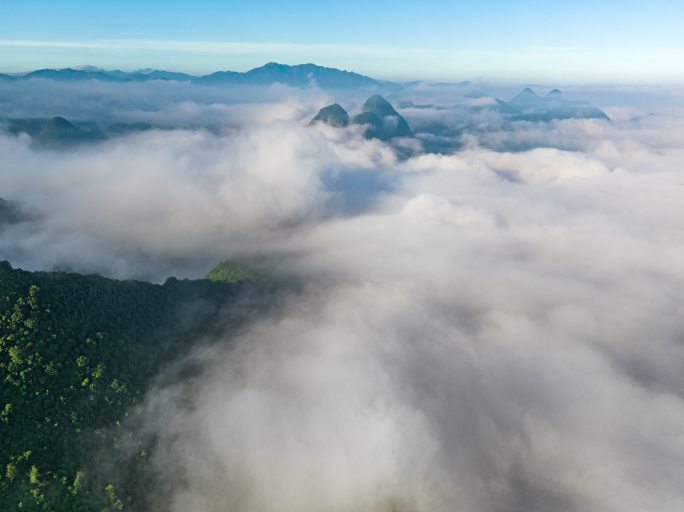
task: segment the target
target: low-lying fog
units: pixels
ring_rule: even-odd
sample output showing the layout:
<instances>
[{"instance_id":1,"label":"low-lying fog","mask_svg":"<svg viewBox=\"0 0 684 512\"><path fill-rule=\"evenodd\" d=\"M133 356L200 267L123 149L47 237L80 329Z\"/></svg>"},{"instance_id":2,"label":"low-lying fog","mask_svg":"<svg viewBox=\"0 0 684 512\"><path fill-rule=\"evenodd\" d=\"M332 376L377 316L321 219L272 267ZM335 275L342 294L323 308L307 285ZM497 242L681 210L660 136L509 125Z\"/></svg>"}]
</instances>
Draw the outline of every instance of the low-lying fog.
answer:
<instances>
[{"instance_id":1,"label":"low-lying fog","mask_svg":"<svg viewBox=\"0 0 684 512\"><path fill-rule=\"evenodd\" d=\"M588 100L608 114L612 120L505 121L498 113L470 107L489 102L484 85L471 95L462 88L419 85L385 94L415 130L418 139L389 143L362 137L359 127L307 126L318 109L337 100L353 113L371 93L346 93L342 98L317 89L303 91L281 87L224 90L181 83L106 84L98 83L62 84L38 80L0 86L0 108L5 119L64 117L75 122L150 123L151 128L59 150L37 150L28 135L0 134L0 198L19 203L26 218L0 226L0 256L25 269L62 269L159 282L170 276L197 278L224 258L261 259L276 276L300 278L304 290L284 300L277 314L259 319L245 331L191 355L205 366L198 378L158 388L148 396L145 428L160 436L157 464L179 482L165 491L163 510L286 512L401 510L420 512L679 511L684 504L684 94L673 89L573 88L565 96ZM424 150L430 125L438 122L455 144L433 154ZM398 108L407 100L457 109ZM490 94L508 100L519 88L491 90Z\"/></svg>"}]
</instances>

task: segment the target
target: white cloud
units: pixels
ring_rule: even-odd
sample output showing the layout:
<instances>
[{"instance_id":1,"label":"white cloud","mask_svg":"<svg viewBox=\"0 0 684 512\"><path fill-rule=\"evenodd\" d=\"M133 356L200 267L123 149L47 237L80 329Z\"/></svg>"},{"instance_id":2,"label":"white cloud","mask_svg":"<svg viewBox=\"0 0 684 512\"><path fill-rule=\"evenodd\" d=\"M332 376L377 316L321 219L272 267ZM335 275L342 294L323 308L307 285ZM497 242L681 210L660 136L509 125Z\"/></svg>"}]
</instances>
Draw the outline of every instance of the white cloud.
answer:
<instances>
[{"instance_id":1,"label":"white cloud","mask_svg":"<svg viewBox=\"0 0 684 512\"><path fill-rule=\"evenodd\" d=\"M215 105L210 108L244 120L214 134L201 130L152 131L66 152L35 152L24 138L0 136L0 189L6 198L26 201L48 214L42 223L6 229L0 236L2 252L13 251L35 268L68 263L81 270L106 269L114 275L162 278L170 272L196 276L227 255L258 255L272 261L273 273L297 280L302 286L240 332L190 355L203 370L193 379L159 387L148 395L142 431L160 436L153 462L170 479L149 491L159 510L345 511L357 509L484 512L601 510L609 512L678 511L684 498L684 359L682 318L684 277L681 227L684 216L680 120L646 117L613 123L578 121L498 127L475 135L470 146L449 155L422 154L399 159L389 145L363 139L357 131L304 126L317 100L277 97L271 105ZM327 179L352 175L386 179L363 209L352 214L335 206L340 194L358 195L365 185L336 190ZM159 106L160 117L182 118L189 106ZM523 143L531 148L512 152L509 146Z\"/></svg>"}]
</instances>

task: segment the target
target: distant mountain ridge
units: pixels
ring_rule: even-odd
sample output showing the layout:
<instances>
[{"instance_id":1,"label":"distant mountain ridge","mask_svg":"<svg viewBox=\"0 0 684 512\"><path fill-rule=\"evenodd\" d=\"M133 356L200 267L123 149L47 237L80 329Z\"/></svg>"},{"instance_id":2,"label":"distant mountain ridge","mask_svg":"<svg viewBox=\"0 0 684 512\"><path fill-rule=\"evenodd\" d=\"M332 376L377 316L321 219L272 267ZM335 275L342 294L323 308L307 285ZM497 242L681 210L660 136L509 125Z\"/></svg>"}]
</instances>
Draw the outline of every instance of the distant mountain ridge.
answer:
<instances>
[{"instance_id":1,"label":"distant mountain ridge","mask_svg":"<svg viewBox=\"0 0 684 512\"><path fill-rule=\"evenodd\" d=\"M106 70L90 66L58 69L40 69L21 75L0 74L0 83L10 83L33 79L43 79L63 82L96 81L123 83L132 83L154 81L175 81L215 87L248 86L268 86L279 84L295 88L317 87L330 91L374 89L379 90L388 89L395 90L408 89L425 84L440 88L451 87L468 89L474 85L467 81L458 83L417 81L398 83L380 80L351 71L321 66L311 63L291 65L270 62L245 72L218 71L200 77L184 73L154 69L143 69L132 72L117 70ZM540 96L527 86L508 102L496 98L493 108L512 121L549 121L559 119L609 119L605 113L587 102L566 100L559 89L554 89L544 96ZM349 123L366 124L380 128L379 118L397 119L397 129L406 136L412 136L411 129L396 111L389 116L364 111L353 119L344 120L344 115L338 110L334 112L321 112L321 116L333 116L324 120L331 125L332 120L342 126ZM414 104L408 100L399 103L400 108L429 109L445 109L433 104ZM389 135L386 130L379 130L380 139L398 135Z\"/></svg>"},{"instance_id":2,"label":"distant mountain ridge","mask_svg":"<svg viewBox=\"0 0 684 512\"><path fill-rule=\"evenodd\" d=\"M41 69L29 72L21 76L0 75L1 80L11 80L44 79L72 82L76 81L95 80L107 82L145 82L154 80L175 81L188 81L202 85L270 85L279 83L292 87L302 87L317 86L324 89L341 89L374 87L384 84L389 84L355 72L320 66L311 63L294 65L289 65L272 62L245 72L219 71L203 76L195 76L183 73L160 70L142 70L134 72L126 72L118 70L106 70L88 67L83 69L72 68L54 69Z\"/></svg>"},{"instance_id":3,"label":"distant mountain ridge","mask_svg":"<svg viewBox=\"0 0 684 512\"><path fill-rule=\"evenodd\" d=\"M230 84L261 85L279 83L294 87L303 87L315 85L325 89L333 89L360 88L378 86L380 82L372 78L354 72L319 66L314 64L286 65L272 62L244 73L228 71L215 73L195 79L194 82L201 84Z\"/></svg>"},{"instance_id":4,"label":"distant mountain ridge","mask_svg":"<svg viewBox=\"0 0 684 512\"><path fill-rule=\"evenodd\" d=\"M507 102L497 99L497 104L500 111L512 120L533 121L546 121L568 119L610 119L604 112L585 101L573 101L567 100L559 89L553 89L543 96L538 95L531 88L527 87Z\"/></svg>"}]
</instances>

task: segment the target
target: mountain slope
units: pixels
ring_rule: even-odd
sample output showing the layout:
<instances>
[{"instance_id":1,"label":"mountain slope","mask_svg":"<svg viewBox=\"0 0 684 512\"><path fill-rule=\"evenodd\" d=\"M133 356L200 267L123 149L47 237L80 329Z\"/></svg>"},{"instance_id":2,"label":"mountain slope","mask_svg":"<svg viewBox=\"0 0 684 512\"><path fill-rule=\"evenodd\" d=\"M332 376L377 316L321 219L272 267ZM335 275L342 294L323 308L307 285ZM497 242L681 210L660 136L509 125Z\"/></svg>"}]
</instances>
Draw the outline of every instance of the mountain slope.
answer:
<instances>
[{"instance_id":1,"label":"mountain slope","mask_svg":"<svg viewBox=\"0 0 684 512\"><path fill-rule=\"evenodd\" d=\"M517 108L523 108L539 104L541 97L534 92L531 88L527 87L511 99L508 103L509 106Z\"/></svg>"},{"instance_id":2,"label":"mountain slope","mask_svg":"<svg viewBox=\"0 0 684 512\"><path fill-rule=\"evenodd\" d=\"M508 102L497 100L498 106L501 112L513 120L532 121L551 121L557 119L609 119L607 115L599 109L584 101L567 101L559 89L553 89L544 96L540 96L529 88L525 88Z\"/></svg>"},{"instance_id":3,"label":"mountain slope","mask_svg":"<svg viewBox=\"0 0 684 512\"><path fill-rule=\"evenodd\" d=\"M153 70L133 72L126 72L118 70L84 69L65 68L61 69L40 69L26 74L21 78L26 79L39 78L60 81L73 81L96 80L108 82L142 82L154 80L164 80L187 81L196 77L183 73L173 72L158 70Z\"/></svg>"},{"instance_id":4,"label":"mountain slope","mask_svg":"<svg viewBox=\"0 0 684 512\"><path fill-rule=\"evenodd\" d=\"M320 122L335 127L344 127L348 126L350 119L348 114L345 109L336 103L325 107L320 110L315 117L311 120L310 124L314 124Z\"/></svg>"},{"instance_id":5,"label":"mountain slope","mask_svg":"<svg viewBox=\"0 0 684 512\"><path fill-rule=\"evenodd\" d=\"M229 84L242 85L268 85L279 83L292 87L307 87L315 85L325 89L341 89L371 87L376 86L380 83L372 78L357 73L319 66L312 64L288 65L272 63L262 66L243 73L228 71L215 73L194 80L194 82L207 85L225 85Z\"/></svg>"},{"instance_id":6,"label":"mountain slope","mask_svg":"<svg viewBox=\"0 0 684 512\"><path fill-rule=\"evenodd\" d=\"M92 142L103 139L104 135L94 130L86 130L75 125L61 116L57 116L47 121L40 131L33 135L33 141L36 146L43 148L54 149L66 147L79 143Z\"/></svg>"},{"instance_id":7,"label":"mountain slope","mask_svg":"<svg viewBox=\"0 0 684 512\"><path fill-rule=\"evenodd\" d=\"M122 434L117 425L132 413L161 367L188 352L193 341L201 340L221 325L221 333L239 323L249 309L249 301L262 301L260 293L248 282L229 284L222 282L168 280L163 286L133 281L117 281L96 276L53 272L30 272L14 269L6 262L0 262L0 466L0 510L46 510L62 512L117 510L134 503L138 483L135 470L118 477L107 475L103 465L92 463L96 453L111 461L129 454L118 454ZM144 466L146 458L143 452L133 464Z\"/></svg>"},{"instance_id":8,"label":"mountain slope","mask_svg":"<svg viewBox=\"0 0 684 512\"><path fill-rule=\"evenodd\" d=\"M24 79L33 79L31 78L47 79L59 81L72 81L95 80L114 82L125 81L121 78L116 76L116 74L112 74L102 71L90 71L68 68L62 69L42 69L30 72L23 76Z\"/></svg>"},{"instance_id":9,"label":"mountain slope","mask_svg":"<svg viewBox=\"0 0 684 512\"><path fill-rule=\"evenodd\" d=\"M109 71L98 69L42 69L26 73L21 79L47 79L59 81L72 81L95 80L110 82L142 82L153 80L189 81L205 85L242 85L263 86L279 83L292 87L305 87L316 86L326 89L341 89L374 87L385 83L357 73L311 64L288 65L271 62L263 66L252 69L246 72L220 71L207 75L198 77L182 73L157 70L145 70L132 73L117 70Z\"/></svg>"},{"instance_id":10,"label":"mountain slope","mask_svg":"<svg viewBox=\"0 0 684 512\"><path fill-rule=\"evenodd\" d=\"M413 137L414 135L407 122L394 108L385 98L380 95L376 94L367 99L362 108L362 113L354 117L353 123L368 126L365 135L369 138L377 138L383 140L388 140L395 137Z\"/></svg>"},{"instance_id":11,"label":"mountain slope","mask_svg":"<svg viewBox=\"0 0 684 512\"><path fill-rule=\"evenodd\" d=\"M158 80L181 81L188 81L196 78L186 73L159 70L155 70L140 72L138 72L148 80Z\"/></svg>"}]
</instances>

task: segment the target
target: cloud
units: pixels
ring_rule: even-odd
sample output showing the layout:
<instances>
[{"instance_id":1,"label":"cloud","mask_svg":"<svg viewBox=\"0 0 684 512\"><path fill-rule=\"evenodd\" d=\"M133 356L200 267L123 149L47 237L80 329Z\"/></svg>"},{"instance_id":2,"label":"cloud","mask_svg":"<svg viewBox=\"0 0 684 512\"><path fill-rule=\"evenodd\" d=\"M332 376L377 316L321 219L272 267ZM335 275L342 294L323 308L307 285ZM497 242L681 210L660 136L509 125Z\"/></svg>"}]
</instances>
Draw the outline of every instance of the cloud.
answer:
<instances>
[{"instance_id":1,"label":"cloud","mask_svg":"<svg viewBox=\"0 0 684 512\"><path fill-rule=\"evenodd\" d=\"M203 129L187 130L149 130L63 151L34 151L27 136L0 136L2 155L0 186L4 195L25 203L41 213L39 220L6 227L0 235L0 248L6 257L24 267L75 269L115 276L162 280L170 274L195 277L203 275L210 266L229 255L247 253L263 241L295 227L336 213L340 203L341 181L333 178L342 170L370 169L396 161L393 150L377 142L364 139L356 126L341 132L325 129L311 129L297 119L312 107L285 99L280 102L215 106L226 111L224 123L216 133ZM181 117L175 107L160 111L159 116Z\"/></svg>"},{"instance_id":2,"label":"cloud","mask_svg":"<svg viewBox=\"0 0 684 512\"><path fill-rule=\"evenodd\" d=\"M611 218L589 231L600 215L596 212L564 211L548 188L541 206L521 195L499 209L510 213L513 205L524 211L508 217L506 225L464 222L392 211L324 224L278 248L290 256L282 265L309 284L306 290L286 303L279 315L259 321L245 334L202 355L207 372L191 385L183 384L150 396L150 422L162 436L157 465L177 468L182 484L170 497L169 510L240 508L250 510L383 509L430 510L612 510L675 509L680 498L682 449L679 439L684 422L680 369L683 358L676 312L682 305L669 302L682 284L682 272L672 270L678 256L667 253L637 232L620 232ZM528 214L550 209L557 218L527 222ZM517 185L500 180L500 188L510 193ZM668 285L653 274L668 273Z\"/></svg>"},{"instance_id":3,"label":"cloud","mask_svg":"<svg viewBox=\"0 0 684 512\"><path fill-rule=\"evenodd\" d=\"M105 127L117 123L148 123L159 128L209 128L217 130L228 127L235 128L253 124L263 124L275 121L301 120L330 98L327 94L317 89L300 90L277 84L267 87L228 87L222 88L198 86L188 82L160 81L140 83L113 83L93 81L65 82L37 79L16 82L0 83L0 105L5 119L20 118L47 118L60 115L74 121L91 122Z\"/></svg>"},{"instance_id":4,"label":"cloud","mask_svg":"<svg viewBox=\"0 0 684 512\"><path fill-rule=\"evenodd\" d=\"M422 193L407 202L402 211L402 214L415 218L422 219L429 219L458 225L479 224L489 224L492 220L472 207L455 204L442 197L435 195Z\"/></svg>"},{"instance_id":5,"label":"cloud","mask_svg":"<svg viewBox=\"0 0 684 512\"><path fill-rule=\"evenodd\" d=\"M2 228L0 250L33 268L57 266L160 280L170 273L195 277L226 256L256 256L270 261L273 273L301 284L240 332L230 332L187 356L201 370L192 378L177 381L173 368L147 396L141 423L129 427L134 438L153 435L159 443L150 460L157 473L145 502L148 510L341 511L358 510L536 512L679 510L684 496L684 358L682 318L684 190L680 115L650 116L647 111L614 122L568 121L549 123L486 124L464 134L463 149L445 154L422 153L399 158L391 146L363 139L357 131L305 126L318 98L275 94L270 102L210 104L216 112L230 112L221 130L193 129L154 130L64 152L36 152L25 137L0 136L0 188L5 199L21 200L43 212L42 220ZM175 94L155 106L160 118L183 119L185 108ZM359 208L346 208L361 190L371 190Z\"/></svg>"}]
</instances>

